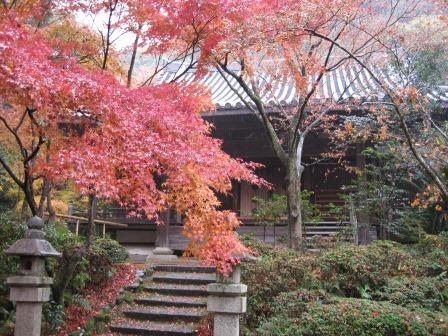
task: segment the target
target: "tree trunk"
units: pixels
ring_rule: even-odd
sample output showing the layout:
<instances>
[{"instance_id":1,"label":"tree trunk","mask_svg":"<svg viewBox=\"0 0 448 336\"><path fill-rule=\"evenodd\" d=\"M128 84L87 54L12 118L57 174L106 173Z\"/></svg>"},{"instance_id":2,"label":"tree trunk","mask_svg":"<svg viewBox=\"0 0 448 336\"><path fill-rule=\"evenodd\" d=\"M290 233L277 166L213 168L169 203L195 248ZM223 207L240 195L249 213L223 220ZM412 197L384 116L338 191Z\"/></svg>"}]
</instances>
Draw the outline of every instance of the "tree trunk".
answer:
<instances>
[{"instance_id":1,"label":"tree trunk","mask_svg":"<svg viewBox=\"0 0 448 336\"><path fill-rule=\"evenodd\" d=\"M46 209L49 214L48 222L53 223L56 219L56 213L52 205L52 197L51 195L52 185L50 181L46 176L43 179L42 196L40 200L39 205L38 212L39 210L39 216L42 218L44 214L45 206L46 202ZM48 140L46 146L47 150L46 157L46 163L49 164L50 160L49 152L51 144L51 140Z\"/></svg>"},{"instance_id":2,"label":"tree trunk","mask_svg":"<svg viewBox=\"0 0 448 336\"><path fill-rule=\"evenodd\" d=\"M49 223L52 223L56 221L56 212L52 204L52 195L51 190L52 188L50 183L49 186L46 197L47 203L47 208L49 215Z\"/></svg>"},{"instance_id":3,"label":"tree trunk","mask_svg":"<svg viewBox=\"0 0 448 336\"><path fill-rule=\"evenodd\" d=\"M20 213L20 218L23 219L27 219L29 216L29 208L28 203L26 199L25 194L22 201L22 203Z\"/></svg>"},{"instance_id":4,"label":"tree trunk","mask_svg":"<svg viewBox=\"0 0 448 336\"><path fill-rule=\"evenodd\" d=\"M44 177L43 179L42 194L39 202L38 211L38 216L42 218L44 214L46 201L48 199L51 186L49 181L48 178Z\"/></svg>"},{"instance_id":5,"label":"tree trunk","mask_svg":"<svg viewBox=\"0 0 448 336\"><path fill-rule=\"evenodd\" d=\"M288 213L289 239L289 247L297 251L302 251L304 247L303 244L303 223L301 207L300 188L301 190L300 179L302 168L298 169L297 164L296 157L294 157L289 160L289 165L287 171L287 191Z\"/></svg>"},{"instance_id":6,"label":"tree trunk","mask_svg":"<svg viewBox=\"0 0 448 336\"><path fill-rule=\"evenodd\" d=\"M72 250L64 250L63 253L61 262L61 269L57 273L55 277L55 282L52 288L52 292L54 301L58 304L64 306L64 294L68 288L71 280L73 279L79 269L79 265L83 257L85 252L83 246L78 246Z\"/></svg>"},{"instance_id":7,"label":"tree trunk","mask_svg":"<svg viewBox=\"0 0 448 336\"><path fill-rule=\"evenodd\" d=\"M44 213L45 209L45 203L47 196L46 187L47 189L47 182L45 177L44 179L42 189L41 197L40 198L38 208L38 216L42 218L43 218Z\"/></svg>"},{"instance_id":8,"label":"tree trunk","mask_svg":"<svg viewBox=\"0 0 448 336\"><path fill-rule=\"evenodd\" d=\"M25 196L25 200L28 204L31 211L32 216L37 216L38 214L38 206L34 198L34 195L33 182L28 173L26 173L25 176L25 182L23 188L23 189Z\"/></svg>"},{"instance_id":9,"label":"tree trunk","mask_svg":"<svg viewBox=\"0 0 448 336\"><path fill-rule=\"evenodd\" d=\"M140 24L136 33L135 40L134 40L132 53L130 65L128 70L127 79L127 87L130 88L131 86L132 76L134 68L135 61L137 53L139 40L140 35L142 27Z\"/></svg>"},{"instance_id":10,"label":"tree trunk","mask_svg":"<svg viewBox=\"0 0 448 336\"><path fill-rule=\"evenodd\" d=\"M88 216L87 231L86 248L87 252L90 252L94 237L95 226L95 222L94 221L96 217L97 205L97 200L96 196L91 194L90 196L89 194L88 209Z\"/></svg>"}]
</instances>

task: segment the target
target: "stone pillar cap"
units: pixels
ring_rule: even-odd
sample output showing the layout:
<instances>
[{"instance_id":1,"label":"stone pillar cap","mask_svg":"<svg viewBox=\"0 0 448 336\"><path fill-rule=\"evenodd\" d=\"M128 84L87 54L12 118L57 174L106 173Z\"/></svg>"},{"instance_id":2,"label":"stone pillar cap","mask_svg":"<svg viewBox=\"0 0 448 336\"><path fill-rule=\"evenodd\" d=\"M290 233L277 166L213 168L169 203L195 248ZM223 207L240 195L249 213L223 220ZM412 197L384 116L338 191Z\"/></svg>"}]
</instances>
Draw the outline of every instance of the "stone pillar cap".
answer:
<instances>
[{"instance_id":1,"label":"stone pillar cap","mask_svg":"<svg viewBox=\"0 0 448 336\"><path fill-rule=\"evenodd\" d=\"M57 252L53 247L47 240L43 239L44 234L41 229L43 228L43 222L41 218L34 216L28 220L28 229L25 233L25 238L18 240L5 251L6 255L28 256L41 257L60 257L61 253Z\"/></svg>"},{"instance_id":2,"label":"stone pillar cap","mask_svg":"<svg viewBox=\"0 0 448 336\"><path fill-rule=\"evenodd\" d=\"M18 276L11 276L7 278L7 284L12 285L19 287L33 287L44 286L53 284L53 280L51 277L45 276L24 276L20 275Z\"/></svg>"},{"instance_id":3,"label":"stone pillar cap","mask_svg":"<svg viewBox=\"0 0 448 336\"><path fill-rule=\"evenodd\" d=\"M240 296L246 293L247 293L247 285L241 284L226 284L216 283L212 283L207 285L207 291L209 295L220 296Z\"/></svg>"},{"instance_id":4,"label":"stone pillar cap","mask_svg":"<svg viewBox=\"0 0 448 336\"><path fill-rule=\"evenodd\" d=\"M48 241L41 239L28 238L24 238L17 241L6 250L5 253L7 255L28 256L41 257L60 257L62 254L56 251L53 247Z\"/></svg>"},{"instance_id":5,"label":"stone pillar cap","mask_svg":"<svg viewBox=\"0 0 448 336\"><path fill-rule=\"evenodd\" d=\"M259 257L253 255L249 253L244 253L240 254L235 254L234 256L240 259L241 262L253 262L259 260Z\"/></svg>"},{"instance_id":6,"label":"stone pillar cap","mask_svg":"<svg viewBox=\"0 0 448 336\"><path fill-rule=\"evenodd\" d=\"M43 221L40 217L36 216L32 216L28 221L27 224L30 230L31 229L36 229L41 230L43 227Z\"/></svg>"}]
</instances>

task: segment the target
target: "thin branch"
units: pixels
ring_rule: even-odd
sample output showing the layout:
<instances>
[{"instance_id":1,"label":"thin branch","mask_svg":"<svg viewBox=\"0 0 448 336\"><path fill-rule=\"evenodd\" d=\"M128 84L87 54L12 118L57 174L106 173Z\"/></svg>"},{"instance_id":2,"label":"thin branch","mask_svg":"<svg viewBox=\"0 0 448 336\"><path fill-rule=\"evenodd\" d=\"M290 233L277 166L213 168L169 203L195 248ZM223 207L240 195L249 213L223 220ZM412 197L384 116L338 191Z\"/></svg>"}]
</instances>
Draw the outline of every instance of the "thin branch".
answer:
<instances>
[{"instance_id":1,"label":"thin branch","mask_svg":"<svg viewBox=\"0 0 448 336\"><path fill-rule=\"evenodd\" d=\"M1 116L0 115L0 119L8 130L14 137L20 149L20 151L24 159L25 161L27 157L27 152L21 140L16 131L13 130L7 122L5 118Z\"/></svg>"},{"instance_id":2,"label":"thin branch","mask_svg":"<svg viewBox=\"0 0 448 336\"><path fill-rule=\"evenodd\" d=\"M15 132L17 132L20 128L24 121L26 116L27 116L28 112L26 108L23 113L22 116L17 125L14 129Z\"/></svg>"},{"instance_id":3,"label":"thin branch","mask_svg":"<svg viewBox=\"0 0 448 336\"><path fill-rule=\"evenodd\" d=\"M24 184L15 174L4 158L0 155L0 163L7 172L9 175L19 187L23 189L24 185Z\"/></svg>"},{"instance_id":4,"label":"thin branch","mask_svg":"<svg viewBox=\"0 0 448 336\"><path fill-rule=\"evenodd\" d=\"M291 143L292 148L294 148L297 141L297 136L300 125L303 118L304 113L309 101L316 90L318 85L326 71L324 70L319 73L317 80L316 78L311 89L308 93L301 105L299 110L296 114L297 118L293 119L291 125L291 131L290 135ZM335 45L331 44L324 61L323 67L324 69L327 67L332 53ZM336 41L341 36L347 26L344 26L338 33L336 36Z\"/></svg>"},{"instance_id":5,"label":"thin branch","mask_svg":"<svg viewBox=\"0 0 448 336\"><path fill-rule=\"evenodd\" d=\"M127 78L127 87L129 88L131 85L132 75L134 67L136 57L137 53L138 45L142 27L141 23L138 27L133 45L133 49L132 53L131 60L128 71Z\"/></svg>"},{"instance_id":6,"label":"thin branch","mask_svg":"<svg viewBox=\"0 0 448 336\"><path fill-rule=\"evenodd\" d=\"M251 90L247 83L244 80L241 75L237 75L232 71L223 63L218 61L218 65L221 69L232 77L237 81L240 86L250 98L257 108L258 113L255 115L258 115L263 125L264 125L268 135L271 140L271 144L278 158L284 165L286 168L288 160L287 155L285 151L281 145L281 142L271 122L270 122L261 99L255 92Z\"/></svg>"},{"instance_id":7,"label":"thin branch","mask_svg":"<svg viewBox=\"0 0 448 336\"><path fill-rule=\"evenodd\" d=\"M36 157L40 150L42 144L43 144L46 142L43 136L39 136L39 139L37 144L36 145L36 146L31 153L24 161L25 163L29 162L35 157Z\"/></svg>"}]
</instances>

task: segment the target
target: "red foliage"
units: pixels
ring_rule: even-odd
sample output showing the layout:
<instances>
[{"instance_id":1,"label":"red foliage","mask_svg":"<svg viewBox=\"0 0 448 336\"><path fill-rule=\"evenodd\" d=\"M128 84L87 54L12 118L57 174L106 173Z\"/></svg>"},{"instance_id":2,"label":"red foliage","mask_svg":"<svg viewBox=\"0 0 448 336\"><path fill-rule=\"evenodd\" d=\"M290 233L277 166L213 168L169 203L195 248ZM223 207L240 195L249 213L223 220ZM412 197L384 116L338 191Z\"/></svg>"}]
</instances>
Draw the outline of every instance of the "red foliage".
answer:
<instances>
[{"instance_id":1,"label":"red foliage","mask_svg":"<svg viewBox=\"0 0 448 336\"><path fill-rule=\"evenodd\" d=\"M258 184L263 183L250 171L256 165L246 164L232 158L221 150L221 142L209 136L210 126L204 123L198 112L204 105L203 91L200 87L171 84L130 89L117 85L102 97L111 102L99 117L101 125L87 130L75 143L70 136L66 141L60 141L48 173L57 178L67 178L73 181L82 194L93 194L99 197L116 201L122 205L136 209L135 214L157 219L157 213L170 207L185 215L184 234L192 240L188 252L211 264L216 264L221 272L228 273L239 260L234 256L245 251L232 231L240 224L234 213L218 210L220 203L214 192L226 193L230 191L232 179L249 181Z\"/></svg>"},{"instance_id":2,"label":"red foliage","mask_svg":"<svg viewBox=\"0 0 448 336\"><path fill-rule=\"evenodd\" d=\"M210 126L201 119L199 112L211 108L206 91L200 86L169 84L128 89L112 76L101 70L88 70L79 66L73 56L64 52L65 48L56 49L42 37L41 30L28 26L28 18L15 11L1 9L0 14L0 95L4 108L0 109L1 117L19 120L24 111L31 109L35 122L30 132L38 132L43 143L51 138L51 151L47 163L44 157L36 157L29 169L37 176L46 176L54 179L71 180L82 194L94 195L137 209L135 214L157 219L157 213L170 207L185 215L184 234L192 240L188 252L201 258L207 263L216 265L221 272L227 274L239 261L237 255L246 251L233 232L240 223L234 213L218 210L220 205L216 192L229 193L232 179L260 184L265 183L253 174L254 164L246 164L232 158L221 150L221 142L210 137ZM194 3L173 1L173 6L181 8L172 13L173 18L177 15L181 25L183 15L189 17L191 8L202 20L209 16L215 18L225 12L231 15L233 0L223 7L212 1L205 1L199 6ZM61 122L71 125L80 124L83 135L60 132ZM166 11L170 13L168 1Z\"/></svg>"},{"instance_id":3,"label":"red foliage","mask_svg":"<svg viewBox=\"0 0 448 336\"><path fill-rule=\"evenodd\" d=\"M118 293L119 289L127 286L133 283L136 277L136 270L140 267L130 264L120 264L116 266L116 273L107 281L105 283L87 288L82 295L89 302L91 309L87 310L80 306L75 304L72 304L65 308L66 321L62 326L58 327L57 331L52 336L65 336L71 332L76 330L83 326L86 322L94 317L98 314L102 307L114 302L118 297Z\"/></svg>"},{"instance_id":4,"label":"red foliage","mask_svg":"<svg viewBox=\"0 0 448 336\"><path fill-rule=\"evenodd\" d=\"M199 325L196 332L197 336L213 336L213 317L212 315L208 315L199 322Z\"/></svg>"}]
</instances>

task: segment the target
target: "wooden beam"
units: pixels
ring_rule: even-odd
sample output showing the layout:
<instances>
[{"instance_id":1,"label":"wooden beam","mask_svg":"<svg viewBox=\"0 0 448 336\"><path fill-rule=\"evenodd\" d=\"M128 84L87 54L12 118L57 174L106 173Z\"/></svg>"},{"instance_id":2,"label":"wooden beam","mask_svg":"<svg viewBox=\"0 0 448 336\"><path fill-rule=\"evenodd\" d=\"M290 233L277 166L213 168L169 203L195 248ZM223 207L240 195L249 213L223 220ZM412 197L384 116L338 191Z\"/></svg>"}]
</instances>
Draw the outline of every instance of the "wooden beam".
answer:
<instances>
[{"instance_id":1,"label":"wooden beam","mask_svg":"<svg viewBox=\"0 0 448 336\"><path fill-rule=\"evenodd\" d=\"M128 226L127 224L121 223L113 222L97 219L96 220L95 218L94 223L101 224L103 224L107 226L114 227L118 227L127 228ZM60 214L56 214L56 217L67 219L71 219L79 221L87 222L89 220L86 218L77 216ZM45 216L48 216L48 212L44 213Z\"/></svg>"}]
</instances>

